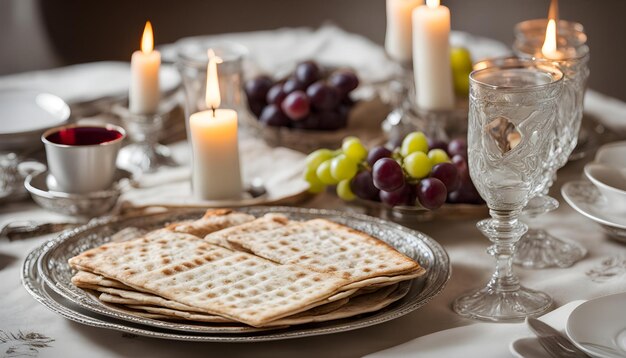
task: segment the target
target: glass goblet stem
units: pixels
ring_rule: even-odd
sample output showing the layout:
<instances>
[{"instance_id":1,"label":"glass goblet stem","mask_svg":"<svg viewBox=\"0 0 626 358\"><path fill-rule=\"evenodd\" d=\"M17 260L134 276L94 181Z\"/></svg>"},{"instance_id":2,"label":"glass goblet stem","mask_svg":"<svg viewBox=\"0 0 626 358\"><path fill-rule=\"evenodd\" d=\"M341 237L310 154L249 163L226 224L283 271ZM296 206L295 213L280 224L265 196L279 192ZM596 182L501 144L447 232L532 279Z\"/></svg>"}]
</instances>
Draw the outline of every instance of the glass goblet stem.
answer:
<instances>
[{"instance_id":1,"label":"glass goblet stem","mask_svg":"<svg viewBox=\"0 0 626 358\"><path fill-rule=\"evenodd\" d=\"M477 226L494 244L489 247L487 252L496 258L496 268L487 286L499 292L514 291L519 289L520 285L519 280L513 271L512 265L512 261L515 250L515 244L527 230L527 226L517 220L521 211L502 210L490 209L490 214L493 218L480 221Z\"/></svg>"}]
</instances>

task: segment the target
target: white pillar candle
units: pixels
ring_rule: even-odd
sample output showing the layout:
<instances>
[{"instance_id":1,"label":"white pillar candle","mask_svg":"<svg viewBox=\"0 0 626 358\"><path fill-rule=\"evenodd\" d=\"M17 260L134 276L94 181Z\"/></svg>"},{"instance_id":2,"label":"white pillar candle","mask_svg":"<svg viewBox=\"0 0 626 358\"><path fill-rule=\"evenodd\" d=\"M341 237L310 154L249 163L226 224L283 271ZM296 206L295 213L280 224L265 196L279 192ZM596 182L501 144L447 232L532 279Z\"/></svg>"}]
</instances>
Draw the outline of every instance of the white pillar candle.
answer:
<instances>
[{"instance_id":1,"label":"white pillar candle","mask_svg":"<svg viewBox=\"0 0 626 358\"><path fill-rule=\"evenodd\" d=\"M427 110L445 110L454 108L454 97L450 56L449 36L450 28L450 13L447 7L439 5L439 0L427 0L425 5L420 6L413 11L412 23L413 29L413 61L416 90L416 101L419 108Z\"/></svg>"},{"instance_id":2,"label":"white pillar candle","mask_svg":"<svg viewBox=\"0 0 626 358\"><path fill-rule=\"evenodd\" d=\"M240 171L237 132L237 113L231 109L217 109L220 104L220 97L217 73L217 63L222 61L209 49L209 62L207 70L207 79L206 102L208 110L195 113L190 116L189 123L193 152L192 188L195 196L201 199L210 200L239 199L242 192L242 185Z\"/></svg>"},{"instance_id":3,"label":"white pillar candle","mask_svg":"<svg viewBox=\"0 0 626 358\"><path fill-rule=\"evenodd\" d=\"M410 63L412 56L412 13L415 8L423 4L423 0L386 0L386 18L387 22L386 26L385 47L386 51L390 57L396 61L403 63Z\"/></svg>"},{"instance_id":4,"label":"white pillar candle","mask_svg":"<svg viewBox=\"0 0 626 358\"><path fill-rule=\"evenodd\" d=\"M153 49L153 35L151 23L148 20L143 33L140 51L136 51L132 54L131 63L131 78L129 90L129 109L132 113L141 114L149 114L157 112L160 99L159 76L159 70L161 62L161 56L159 52Z\"/></svg>"}]
</instances>

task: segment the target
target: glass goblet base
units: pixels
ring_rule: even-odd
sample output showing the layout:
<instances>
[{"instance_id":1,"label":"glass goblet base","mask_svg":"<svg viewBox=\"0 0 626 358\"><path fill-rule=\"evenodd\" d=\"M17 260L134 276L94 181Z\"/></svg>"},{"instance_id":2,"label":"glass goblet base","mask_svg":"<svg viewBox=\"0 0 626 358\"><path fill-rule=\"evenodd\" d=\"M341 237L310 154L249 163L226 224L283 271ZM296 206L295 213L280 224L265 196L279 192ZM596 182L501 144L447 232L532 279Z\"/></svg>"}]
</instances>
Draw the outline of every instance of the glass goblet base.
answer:
<instances>
[{"instance_id":1,"label":"glass goblet base","mask_svg":"<svg viewBox=\"0 0 626 358\"><path fill-rule=\"evenodd\" d=\"M567 268L571 266L578 261L585 257L587 250L577 243L566 241L553 236L543 229L530 229L518 243L516 252L514 258L514 263L526 268L539 269L553 267Z\"/></svg>"},{"instance_id":2,"label":"glass goblet base","mask_svg":"<svg viewBox=\"0 0 626 358\"><path fill-rule=\"evenodd\" d=\"M123 168L127 168L131 170L138 170L143 173L152 173L156 171L161 167L166 166L176 166L178 165L172 157L169 147L157 143L149 144L138 143L136 144L131 144L121 149L117 161L119 166Z\"/></svg>"},{"instance_id":3,"label":"glass goblet base","mask_svg":"<svg viewBox=\"0 0 626 358\"><path fill-rule=\"evenodd\" d=\"M459 297L453 302L452 309L459 315L469 318L495 322L510 322L521 321L530 316L533 317L542 315L550 310L553 302L550 296L542 292L529 289L522 286L515 290L510 292L497 290L489 286L481 289L471 291Z\"/></svg>"},{"instance_id":4,"label":"glass goblet base","mask_svg":"<svg viewBox=\"0 0 626 358\"><path fill-rule=\"evenodd\" d=\"M555 237L550 234L544 229L531 227L522 237L518 242L512 263L526 268L539 269L553 267L559 267L563 268L571 266L586 255L586 249L577 243L565 241ZM538 216L556 209L559 205L558 200L546 195L540 195L530 200L527 206L524 208L523 213L527 218L526 222L529 224Z\"/></svg>"}]
</instances>

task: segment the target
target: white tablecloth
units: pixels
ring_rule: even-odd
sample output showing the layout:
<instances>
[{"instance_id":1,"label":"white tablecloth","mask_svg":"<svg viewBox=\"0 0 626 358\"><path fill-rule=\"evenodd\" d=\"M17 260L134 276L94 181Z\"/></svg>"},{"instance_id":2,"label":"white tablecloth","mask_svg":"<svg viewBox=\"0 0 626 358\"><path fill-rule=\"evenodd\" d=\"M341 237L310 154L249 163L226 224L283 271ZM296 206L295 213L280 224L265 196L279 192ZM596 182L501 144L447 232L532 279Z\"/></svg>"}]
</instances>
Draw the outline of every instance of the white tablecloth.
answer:
<instances>
[{"instance_id":1,"label":"white tablecloth","mask_svg":"<svg viewBox=\"0 0 626 358\"><path fill-rule=\"evenodd\" d=\"M475 325L480 333L477 322L459 317L451 311L450 305L454 298L464 291L484 285L493 271L494 261L484 252L489 243L475 227L476 219L453 221L437 221L416 224L415 228L431 236L444 246L451 258L453 275L445 290L423 308L398 319L373 327L338 334L284 341L249 344L203 344L167 341L130 336L118 332L83 326L59 317L32 299L21 285L19 272L24 258L29 251L53 237L53 235L14 242L0 242L0 351L4 356L18 356L15 351L41 357L128 357L132 356L169 357L173 356L196 357L246 356L265 357L356 357L386 349L432 333L460 326ZM573 211L560 197L559 188L565 181L580 178L584 160L570 164L559 173L559 179L551 193L563 203L558 210L545 216L541 221L555 235L582 243L589 251L588 257L570 268L538 270L516 269L524 285L550 293L558 307L574 300L589 299L608 294L626 291L626 245L609 240L596 224ZM454 345L460 349L448 352L463 351L466 357L485 356L481 352L488 352L495 357L506 356L509 343L514 337L490 340L443 340L441 345ZM46 212L31 202L0 206L0 225L17 220L38 220L45 221L64 220L58 214ZM587 97L587 110L600 120L610 107L610 120L619 128L626 118L625 104L596 94ZM349 209L333 195L324 194L303 205L310 207ZM382 51L379 47L356 36L361 45L374 51ZM412 349L420 351L421 343L417 342ZM612 275L598 275L606 270L611 270ZM341 41L347 41L355 36L343 36ZM455 356L445 352L438 356ZM477 350L476 344L481 344L482 350Z\"/></svg>"}]
</instances>

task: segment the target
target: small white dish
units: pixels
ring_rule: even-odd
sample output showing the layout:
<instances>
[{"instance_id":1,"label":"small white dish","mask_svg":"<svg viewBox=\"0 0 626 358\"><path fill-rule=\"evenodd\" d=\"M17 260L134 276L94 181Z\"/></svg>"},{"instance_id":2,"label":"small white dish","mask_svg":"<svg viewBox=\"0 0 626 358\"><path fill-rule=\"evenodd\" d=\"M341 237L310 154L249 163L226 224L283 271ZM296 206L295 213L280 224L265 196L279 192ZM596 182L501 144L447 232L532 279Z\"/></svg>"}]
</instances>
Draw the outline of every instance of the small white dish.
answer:
<instances>
[{"instance_id":1,"label":"small white dish","mask_svg":"<svg viewBox=\"0 0 626 358\"><path fill-rule=\"evenodd\" d=\"M614 210L622 213L626 212L626 170L622 171L612 166L605 164L593 162L595 163L588 163L584 168L584 174L599 190L606 199L609 206L613 208Z\"/></svg>"},{"instance_id":2,"label":"small white dish","mask_svg":"<svg viewBox=\"0 0 626 358\"><path fill-rule=\"evenodd\" d=\"M66 123L70 116L70 107L58 96L36 90L20 89L0 90L0 125L0 150L21 150L36 147L41 144L38 140L39 136L46 130Z\"/></svg>"},{"instance_id":3,"label":"small white dish","mask_svg":"<svg viewBox=\"0 0 626 358\"><path fill-rule=\"evenodd\" d=\"M626 358L626 293L619 293L587 301L574 309L568 319L566 330L567 335L574 344L581 349L594 357L609 358Z\"/></svg>"},{"instance_id":4,"label":"small white dish","mask_svg":"<svg viewBox=\"0 0 626 358\"><path fill-rule=\"evenodd\" d=\"M603 164L619 169L626 169L626 141L621 141L604 145L598 149L595 158L595 162Z\"/></svg>"},{"instance_id":5,"label":"small white dish","mask_svg":"<svg viewBox=\"0 0 626 358\"><path fill-rule=\"evenodd\" d=\"M607 203L606 199L600 192L595 185L585 180L573 181L564 184L561 189L562 196L569 205L576 211L601 225L609 235L619 241L626 242L626 215L614 211Z\"/></svg>"}]
</instances>

